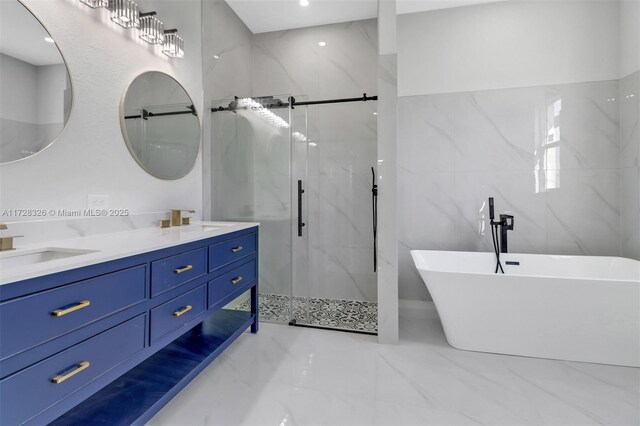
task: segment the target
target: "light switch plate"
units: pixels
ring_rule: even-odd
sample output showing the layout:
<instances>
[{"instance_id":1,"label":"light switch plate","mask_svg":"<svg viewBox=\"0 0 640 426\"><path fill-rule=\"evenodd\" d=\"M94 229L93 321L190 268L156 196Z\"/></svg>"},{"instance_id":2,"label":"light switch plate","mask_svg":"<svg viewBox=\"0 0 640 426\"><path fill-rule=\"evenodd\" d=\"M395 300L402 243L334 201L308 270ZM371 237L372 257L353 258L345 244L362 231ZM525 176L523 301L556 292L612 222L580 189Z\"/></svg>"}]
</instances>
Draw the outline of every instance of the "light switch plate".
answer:
<instances>
[{"instance_id":1,"label":"light switch plate","mask_svg":"<svg viewBox=\"0 0 640 426\"><path fill-rule=\"evenodd\" d=\"M88 195L87 204L87 208L92 210L103 209L109 209L109 195Z\"/></svg>"}]
</instances>

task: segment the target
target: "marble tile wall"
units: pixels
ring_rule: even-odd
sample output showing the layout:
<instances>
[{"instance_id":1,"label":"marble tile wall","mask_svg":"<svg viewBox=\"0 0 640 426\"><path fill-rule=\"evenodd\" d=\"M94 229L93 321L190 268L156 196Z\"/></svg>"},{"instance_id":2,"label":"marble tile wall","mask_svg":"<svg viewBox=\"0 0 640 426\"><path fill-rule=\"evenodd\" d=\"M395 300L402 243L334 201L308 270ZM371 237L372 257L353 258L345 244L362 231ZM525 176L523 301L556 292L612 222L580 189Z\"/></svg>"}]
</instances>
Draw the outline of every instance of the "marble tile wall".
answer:
<instances>
[{"instance_id":1,"label":"marble tile wall","mask_svg":"<svg viewBox=\"0 0 640 426\"><path fill-rule=\"evenodd\" d=\"M251 95L252 75L252 54L253 34L227 4L224 0L208 0L202 2L202 67L205 108L210 108L212 101L240 96L247 96ZM203 219L214 219L212 208L213 199L216 194L214 177L217 158L213 154L215 148L212 144L216 135L223 130L215 123L216 117L207 111L202 118L202 139L203 143L202 152L204 160L203 175Z\"/></svg>"},{"instance_id":2,"label":"marble tile wall","mask_svg":"<svg viewBox=\"0 0 640 426\"><path fill-rule=\"evenodd\" d=\"M327 99L359 96L366 92L373 95L377 90L376 68L377 60L377 27L376 20L363 20L344 23L257 34L253 38L253 96L260 96L283 93L305 96L309 99ZM317 44L323 40L327 46L321 47Z\"/></svg>"},{"instance_id":3,"label":"marble tile wall","mask_svg":"<svg viewBox=\"0 0 640 426\"><path fill-rule=\"evenodd\" d=\"M378 245L379 249L378 290L379 299L378 308L378 338L380 343L397 343L399 336L399 316L398 253L398 219L401 213L398 207L398 167L397 134L398 122L397 111L398 107L397 86L397 54L393 53L379 55L379 104L380 112L378 146L379 206L379 226ZM381 28L384 32L384 26L395 26L395 0L383 15L383 3L380 4L381 16Z\"/></svg>"},{"instance_id":4,"label":"marble tile wall","mask_svg":"<svg viewBox=\"0 0 640 426\"><path fill-rule=\"evenodd\" d=\"M489 196L495 197L497 213L512 212L516 218L515 229L509 236L510 252L621 256L621 238L629 247L625 253L633 253L639 219L637 211L637 143L625 143L624 133L631 135L634 126L632 104L627 109L618 93L622 86L633 86L630 80L545 86L399 98L398 133L399 268L400 299L426 299L429 295L411 262L409 250L416 248L443 250L491 251L492 245L486 201ZM621 178L630 188L621 193ZM631 166L621 170L621 157ZM621 218L628 228L620 229Z\"/></svg>"},{"instance_id":5,"label":"marble tile wall","mask_svg":"<svg viewBox=\"0 0 640 426\"><path fill-rule=\"evenodd\" d=\"M203 66L203 78L206 100L233 98L233 96L247 96L251 94L252 74L252 42L253 34L227 4L224 0L208 0L202 2L202 24L203 44L202 48Z\"/></svg>"},{"instance_id":6,"label":"marble tile wall","mask_svg":"<svg viewBox=\"0 0 640 426\"><path fill-rule=\"evenodd\" d=\"M640 70L622 79L619 86L620 116L620 183L621 205L620 227L621 243L621 255L625 257L640 259L640 131L639 127L640 119Z\"/></svg>"}]
</instances>

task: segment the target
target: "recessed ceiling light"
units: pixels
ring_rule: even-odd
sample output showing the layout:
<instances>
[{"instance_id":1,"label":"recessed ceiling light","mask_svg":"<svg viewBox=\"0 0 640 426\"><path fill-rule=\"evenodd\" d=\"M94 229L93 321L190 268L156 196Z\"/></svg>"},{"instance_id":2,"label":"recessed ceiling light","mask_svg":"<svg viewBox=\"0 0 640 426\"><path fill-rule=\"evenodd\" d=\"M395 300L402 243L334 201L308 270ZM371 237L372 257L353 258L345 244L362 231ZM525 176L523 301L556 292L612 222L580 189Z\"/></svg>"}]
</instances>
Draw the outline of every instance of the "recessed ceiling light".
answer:
<instances>
[{"instance_id":1,"label":"recessed ceiling light","mask_svg":"<svg viewBox=\"0 0 640 426\"><path fill-rule=\"evenodd\" d=\"M220 59L220 56L219 55L215 55L214 54L213 59L216 60Z\"/></svg>"},{"instance_id":2,"label":"recessed ceiling light","mask_svg":"<svg viewBox=\"0 0 640 426\"><path fill-rule=\"evenodd\" d=\"M299 3L301 6L305 7L309 5L309 0L300 0Z\"/></svg>"},{"instance_id":3,"label":"recessed ceiling light","mask_svg":"<svg viewBox=\"0 0 640 426\"><path fill-rule=\"evenodd\" d=\"M321 47L325 47L326 46L326 42L322 41L321 41L317 44Z\"/></svg>"},{"instance_id":4,"label":"recessed ceiling light","mask_svg":"<svg viewBox=\"0 0 640 426\"><path fill-rule=\"evenodd\" d=\"M378 113L377 112L373 112L373 115L378 115Z\"/></svg>"},{"instance_id":5,"label":"recessed ceiling light","mask_svg":"<svg viewBox=\"0 0 640 426\"><path fill-rule=\"evenodd\" d=\"M54 43L54 40L50 37L45 37L44 40L49 43Z\"/></svg>"}]
</instances>

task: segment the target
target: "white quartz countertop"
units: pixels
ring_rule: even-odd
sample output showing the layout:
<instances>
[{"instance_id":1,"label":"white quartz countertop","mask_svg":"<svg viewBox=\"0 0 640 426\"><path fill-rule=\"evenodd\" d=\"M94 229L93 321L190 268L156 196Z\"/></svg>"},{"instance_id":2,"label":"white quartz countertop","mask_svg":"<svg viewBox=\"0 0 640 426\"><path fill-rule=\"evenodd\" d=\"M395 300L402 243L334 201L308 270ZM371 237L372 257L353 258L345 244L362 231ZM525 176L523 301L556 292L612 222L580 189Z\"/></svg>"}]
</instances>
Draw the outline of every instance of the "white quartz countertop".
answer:
<instances>
[{"instance_id":1,"label":"white quartz countertop","mask_svg":"<svg viewBox=\"0 0 640 426\"><path fill-rule=\"evenodd\" d=\"M146 228L53 241L22 245L16 240L16 250L0 253L0 265L4 262L6 266L0 266L0 286L2 285L105 262L214 237L250 228L260 224L249 222L195 222L190 225L167 228ZM55 249L70 250L87 250L92 252L62 258L23 265L12 264L10 257L18 257Z\"/></svg>"}]
</instances>

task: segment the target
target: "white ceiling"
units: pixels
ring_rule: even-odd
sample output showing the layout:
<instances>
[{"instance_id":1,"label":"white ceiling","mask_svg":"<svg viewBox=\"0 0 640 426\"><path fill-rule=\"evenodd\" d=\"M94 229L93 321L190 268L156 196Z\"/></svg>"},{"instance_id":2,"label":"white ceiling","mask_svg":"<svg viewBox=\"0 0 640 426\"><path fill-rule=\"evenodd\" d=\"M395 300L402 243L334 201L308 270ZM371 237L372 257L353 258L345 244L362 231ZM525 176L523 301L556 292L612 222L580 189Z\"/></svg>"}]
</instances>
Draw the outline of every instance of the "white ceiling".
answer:
<instances>
[{"instance_id":1,"label":"white ceiling","mask_svg":"<svg viewBox=\"0 0 640 426\"><path fill-rule=\"evenodd\" d=\"M301 7L298 0L225 0L253 33L258 33L352 21L373 18L377 17L377 0L309 0L309 6ZM397 14L404 14L493 2L506 0L397 0Z\"/></svg>"},{"instance_id":2,"label":"white ceiling","mask_svg":"<svg viewBox=\"0 0 640 426\"><path fill-rule=\"evenodd\" d=\"M34 16L16 0L12 1L0 1L0 53L5 54L37 66L63 63L63 59L54 43L49 43L44 40L49 34Z\"/></svg>"},{"instance_id":3,"label":"white ceiling","mask_svg":"<svg viewBox=\"0 0 640 426\"><path fill-rule=\"evenodd\" d=\"M309 0L309 6L303 7L299 5L299 0L225 0L253 33L258 33L336 23L373 18L377 16L377 0Z\"/></svg>"},{"instance_id":4,"label":"white ceiling","mask_svg":"<svg viewBox=\"0 0 640 426\"><path fill-rule=\"evenodd\" d=\"M398 14L404 14L420 12L443 9L465 6L504 1L508 0L397 0L396 9Z\"/></svg>"}]
</instances>

